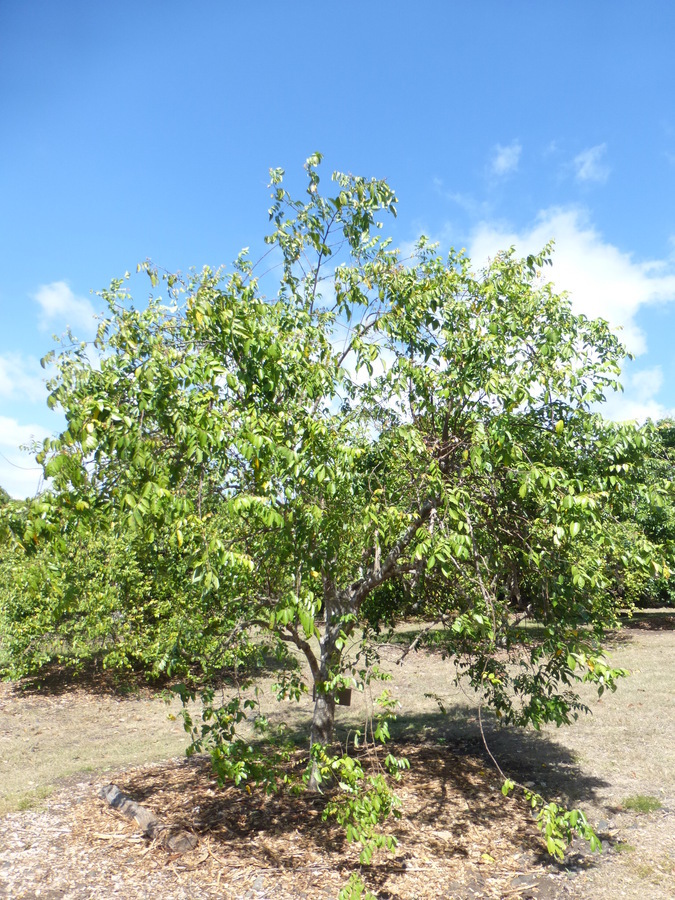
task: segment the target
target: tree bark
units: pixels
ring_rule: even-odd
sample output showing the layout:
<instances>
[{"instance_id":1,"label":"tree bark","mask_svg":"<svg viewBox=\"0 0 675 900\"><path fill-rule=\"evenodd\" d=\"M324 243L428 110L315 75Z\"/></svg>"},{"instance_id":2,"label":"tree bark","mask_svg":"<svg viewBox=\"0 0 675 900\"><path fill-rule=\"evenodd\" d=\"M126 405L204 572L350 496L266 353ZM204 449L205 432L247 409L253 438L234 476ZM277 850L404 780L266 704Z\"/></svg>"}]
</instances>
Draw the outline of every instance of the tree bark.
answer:
<instances>
[{"instance_id":1,"label":"tree bark","mask_svg":"<svg viewBox=\"0 0 675 900\"><path fill-rule=\"evenodd\" d=\"M310 745L319 744L326 746L332 742L334 731L335 707L336 706L335 697L329 693L320 693L317 689L317 693L315 704L310 733Z\"/></svg>"},{"instance_id":2,"label":"tree bark","mask_svg":"<svg viewBox=\"0 0 675 900\"><path fill-rule=\"evenodd\" d=\"M182 829L173 828L161 822L156 815L123 793L116 785L109 784L100 788L99 796L107 802L110 806L129 818L134 819L144 834L153 840L157 840L167 849L173 852L184 853L194 849L198 843L198 838Z\"/></svg>"},{"instance_id":3,"label":"tree bark","mask_svg":"<svg viewBox=\"0 0 675 900\"><path fill-rule=\"evenodd\" d=\"M318 672L314 675L316 696L310 732L310 747L317 744L328 748L333 741L336 703L334 692L325 690L325 685L338 669L342 651L337 648L338 640L343 630L350 631L349 625L343 626L343 616L350 611L350 595L338 591L330 579L324 578L324 634L320 644L320 652ZM308 788L314 792L320 789L318 765L313 763Z\"/></svg>"},{"instance_id":4,"label":"tree bark","mask_svg":"<svg viewBox=\"0 0 675 900\"><path fill-rule=\"evenodd\" d=\"M334 733L335 709L336 704L334 695L322 690L325 682L315 683L316 697L310 732L310 747L317 745L328 748L332 742ZM320 791L322 783L327 786L325 779L321 782L318 763L313 760L307 789L314 792Z\"/></svg>"}]
</instances>

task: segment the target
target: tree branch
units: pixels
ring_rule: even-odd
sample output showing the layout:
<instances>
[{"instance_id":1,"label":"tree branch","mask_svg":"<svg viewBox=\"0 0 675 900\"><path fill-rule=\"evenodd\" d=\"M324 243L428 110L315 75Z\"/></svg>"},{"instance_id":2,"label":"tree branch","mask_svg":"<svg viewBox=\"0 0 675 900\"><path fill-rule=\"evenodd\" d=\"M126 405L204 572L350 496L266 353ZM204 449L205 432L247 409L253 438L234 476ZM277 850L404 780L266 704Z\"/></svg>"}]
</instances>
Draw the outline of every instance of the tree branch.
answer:
<instances>
[{"instance_id":1,"label":"tree branch","mask_svg":"<svg viewBox=\"0 0 675 900\"><path fill-rule=\"evenodd\" d=\"M377 587L398 573L396 564L400 556L407 548L415 536L418 530L430 517L433 511L437 508L438 500L434 499L424 502L417 518L396 542L381 564L378 573L373 569L368 576L357 583L352 595L353 601L357 607Z\"/></svg>"}]
</instances>

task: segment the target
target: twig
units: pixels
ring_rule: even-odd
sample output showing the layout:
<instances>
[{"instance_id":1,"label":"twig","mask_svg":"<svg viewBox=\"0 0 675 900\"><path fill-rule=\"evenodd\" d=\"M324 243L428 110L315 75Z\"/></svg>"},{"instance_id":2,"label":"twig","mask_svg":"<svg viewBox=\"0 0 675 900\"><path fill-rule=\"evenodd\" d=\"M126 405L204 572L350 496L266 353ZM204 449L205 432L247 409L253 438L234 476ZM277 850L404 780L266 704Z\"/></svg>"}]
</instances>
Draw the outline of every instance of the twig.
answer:
<instances>
[{"instance_id":1,"label":"twig","mask_svg":"<svg viewBox=\"0 0 675 900\"><path fill-rule=\"evenodd\" d=\"M507 777L500 766L497 760L490 749L484 732L482 718L482 703L478 703L478 719L481 736L486 751L503 780L506 781Z\"/></svg>"},{"instance_id":2,"label":"twig","mask_svg":"<svg viewBox=\"0 0 675 900\"><path fill-rule=\"evenodd\" d=\"M442 620L437 619L419 632L415 639L411 643L403 652L400 658L396 662L397 665L401 665L403 661L411 651L415 650L421 639L438 624Z\"/></svg>"}]
</instances>

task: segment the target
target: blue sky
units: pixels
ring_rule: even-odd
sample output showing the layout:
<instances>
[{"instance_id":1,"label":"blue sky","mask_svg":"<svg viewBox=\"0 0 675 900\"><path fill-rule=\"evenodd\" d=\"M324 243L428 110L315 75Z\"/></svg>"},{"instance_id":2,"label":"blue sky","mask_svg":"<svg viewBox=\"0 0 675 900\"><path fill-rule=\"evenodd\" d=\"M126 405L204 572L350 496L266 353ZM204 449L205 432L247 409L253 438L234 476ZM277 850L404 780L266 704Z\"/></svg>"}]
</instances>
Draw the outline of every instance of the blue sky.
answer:
<instances>
[{"instance_id":1,"label":"blue sky","mask_svg":"<svg viewBox=\"0 0 675 900\"><path fill-rule=\"evenodd\" d=\"M625 394L610 400L606 412L616 418L659 417L675 410L675 270L675 5L658 0L537 3L523 0L336 2L124 0L106 4L68 0L8 0L0 5L0 315L0 483L16 497L34 494L40 475L19 445L59 429L60 418L47 410L40 359L53 345L51 336L71 325L82 338L90 337L97 298L91 294L147 257L170 270L229 263L243 246L259 247L267 227L268 167L284 166L291 185L302 186L302 162L316 149L325 154L324 177L334 169L387 178L399 196L399 216L391 230L397 244L407 244L426 232L444 247L466 247L477 265L511 242L528 253L554 237L558 245L551 277L561 289L571 290L576 309L623 326L623 338L637 358L624 369Z\"/></svg>"}]
</instances>

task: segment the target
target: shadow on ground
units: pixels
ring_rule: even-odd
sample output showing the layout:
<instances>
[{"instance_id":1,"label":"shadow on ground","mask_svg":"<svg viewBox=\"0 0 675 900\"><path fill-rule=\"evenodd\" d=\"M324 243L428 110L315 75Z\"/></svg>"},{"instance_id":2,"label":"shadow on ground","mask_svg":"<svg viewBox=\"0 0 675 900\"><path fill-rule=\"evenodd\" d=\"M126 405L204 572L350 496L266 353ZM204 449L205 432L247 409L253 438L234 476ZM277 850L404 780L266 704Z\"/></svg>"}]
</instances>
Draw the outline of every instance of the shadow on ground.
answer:
<instances>
[{"instance_id":1,"label":"shadow on ground","mask_svg":"<svg viewBox=\"0 0 675 900\"><path fill-rule=\"evenodd\" d=\"M500 778L490 763L475 724L468 720L461 722L461 735L455 734L446 717L406 717L388 749L409 759L411 769L395 789L403 802L403 818L383 826L398 839L399 849L395 859L380 853L366 870L369 885L378 889L378 896L395 900L402 895L393 886L408 873L444 873L444 884L427 884L419 896L452 896L458 898L494 895L483 891L490 877L500 876L502 889L510 895L529 878L537 880L537 891L518 895L550 899L559 896L556 879L596 866L598 859L580 847L567 857L564 868L548 857L525 799L519 793L503 798ZM218 787L207 758L197 757L177 766L128 774L119 787L166 820L196 833L201 839L213 842L221 859L245 852L253 860L275 867L281 877L287 877L300 866L322 865L345 878L358 864L358 848L346 841L343 831L332 820L324 821L323 814L330 795L269 793L257 788ZM526 776L531 774L530 757L546 767L548 789L540 778L536 788L588 800L604 783L585 774L568 753L553 740L523 733L506 734L502 729L489 734L493 751L501 752L516 777L519 765ZM307 756L298 750L291 764L300 772ZM413 738L423 729L426 739Z\"/></svg>"},{"instance_id":2,"label":"shadow on ground","mask_svg":"<svg viewBox=\"0 0 675 900\"><path fill-rule=\"evenodd\" d=\"M484 744L477 716L465 707L452 706L444 713L402 716L392 724L392 740L386 751L409 759L411 769L402 782L417 795L419 802L414 816L418 822L438 823L448 803L460 801L461 813L454 812L449 830L456 838L476 824L505 826L510 819L517 840L527 843L527 834L533 834L529 812L521 802L516 819L512 802L501 795L502 778L492 758L496 759L505 775L550 799L559 799L568 807L596 804L607 782L584 771L572 752L550 736L530 730L500 727L492 717L483 717ZM238 840L264 833L294 833L311 822L312 840L329 852L343 852L345 840L333 826L321 820L327 797L303 793L289 801L288 794L265 795L263 790L217 786L208 758L199 755L185 762L181 777L194 805L199 808L198 820L183 824L198 831L202 825L212 834L215 827L222 840ZM126 787L137 800L153 805L165 794L166 785L153 773L134 775ZM307 733L300 729L287 733L288 743L295 747L288 768L300 774L306 763ZM338 727L338 738L344 747L354 734ZM428 792L420 791L420 786L428 782L436 786ZM539 854L541 847L536 841L529 848ZM550 862L543 851L539 860ZM587 866L585 856L578 864Z\"/></svg>"},{"instance_id":3,"label":"shadow on ground","mask_svg":"<svg viewBox=\"0 0 675 900\"><path fill-rule=\"evenodd\" d=\"M492 715L484 714L482 734L479 720L475 711L458 705L447 707L445 713L403 716L392 725L392 736L402 746L414 746L422 740L447 749L451 753L479 758L501 780L495 760L506 776L548 797L560 797L568 805L596 802L600 790L608 786L607 782L585 772L573 752L549 735L534 730L500 726Z\"/></svg>"},{"instance_id":4,"label":"shadow on ground","mask_svg":"<svg viewBox=\"0 0 675 900\"><path fill-rule=\"evenodd\" d=\"M60 696L79 691L94 695L122 698L154 697L178 684L189 682L197 691L205 682L202 674L195 672L191 675L151 677L146 670L104 668L100 660L94 660L77 667L55 663L48 664L38 673L18 679L12 683L17 692L27 695ZM247 667L241 666L237 671L225 670L218 672L209 682L212 686L238 689L248 679L259 679L284 671L296 671L300 667L298 662L292 658L281 662L271 655L266 655L258 665Z\"/></svg>"},{"instance_id":5,"label":"shadow on ground","mask_svg":"<svg viewBox=\"0 0 675 900\"><path fill-rule=\"evenodd\" d=\"M632 617L625 617L621 619L621 627L628 630L665 631L675 630L675 610L670 608L640 610L636 611Z\"/></svg>"}]
</instances>

